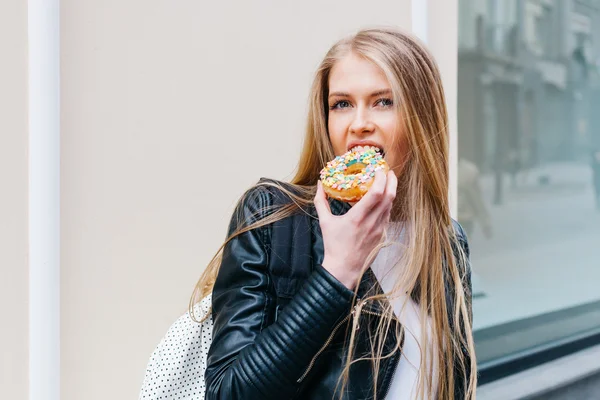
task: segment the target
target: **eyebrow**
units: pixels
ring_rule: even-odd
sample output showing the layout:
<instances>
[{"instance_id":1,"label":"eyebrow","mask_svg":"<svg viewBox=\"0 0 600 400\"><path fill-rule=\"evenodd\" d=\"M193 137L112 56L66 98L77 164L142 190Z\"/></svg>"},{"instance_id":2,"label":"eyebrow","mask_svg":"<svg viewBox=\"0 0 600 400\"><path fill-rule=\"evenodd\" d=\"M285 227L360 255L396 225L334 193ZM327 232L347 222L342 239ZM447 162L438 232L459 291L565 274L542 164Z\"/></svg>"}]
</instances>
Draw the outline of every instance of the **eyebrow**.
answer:
<instances>
[{"instance_id":1,"label":"eyebrow","mask_svg":"<svg viewBox=\"0 0 600 400\"><path fill-rule=\"evenodd\" d=\"M392 93L391 89L384 89L373 92L370 96L371 97L377 97L377 96L390 94ZM334 97L351 97L349 93L343 92L334 92L329 94L329 98Z\"/></svg>"}]
</instances>

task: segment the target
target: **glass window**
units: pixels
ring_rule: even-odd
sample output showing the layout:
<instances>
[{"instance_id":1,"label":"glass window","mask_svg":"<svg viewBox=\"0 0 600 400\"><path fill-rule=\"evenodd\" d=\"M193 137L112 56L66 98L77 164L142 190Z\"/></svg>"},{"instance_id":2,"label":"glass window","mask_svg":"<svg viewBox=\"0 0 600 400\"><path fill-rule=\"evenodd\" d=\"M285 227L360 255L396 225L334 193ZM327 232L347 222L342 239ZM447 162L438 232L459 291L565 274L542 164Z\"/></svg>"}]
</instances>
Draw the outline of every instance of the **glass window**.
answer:
<instances>
[{"instance_id":1,"label":"glass window","mask_svg":"<svg viewBox=\"0 0 600 400\"><path fill-rule=\"evenodd\" d=\"M483 366L508 357L514 357L600 330L600 3L595 0L459 0L458 115L459 165L458 169L459 203L458 218L468 234L472 250L474 297L474 326L478 360Z\"/></svg>"}]
</instances>

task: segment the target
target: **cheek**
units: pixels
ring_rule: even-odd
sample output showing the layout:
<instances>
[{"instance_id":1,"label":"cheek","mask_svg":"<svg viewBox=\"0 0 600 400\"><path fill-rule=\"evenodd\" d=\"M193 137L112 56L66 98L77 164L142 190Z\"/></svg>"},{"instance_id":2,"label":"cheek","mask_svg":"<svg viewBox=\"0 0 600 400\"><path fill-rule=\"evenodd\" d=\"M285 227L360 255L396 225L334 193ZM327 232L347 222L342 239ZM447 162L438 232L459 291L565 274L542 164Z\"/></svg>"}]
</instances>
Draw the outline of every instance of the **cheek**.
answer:
<instances>
[{"instance_id":1,"label":"cheek","mask_svg":"<svg viewBox=\"0 0 600 400\"><path fill-rule=\"evenodd\" d=\"M388 151L386 155L386 160L390 165L390 166L395 172L398 177L401 172L402 168L408 156L408 144L406 138L400 135L399 140L393 148L392 151Z\"/></svg>"},{"instance_id":2,"label":"cheek","mask_svg":"<svg viewBox=\"0 0 600 400\"><path fill-rule=\"evenodd\" d=\"M381 128L385 137L385 141L389 146L386 150L386 159L390 164L390 166L394 169L396 173L400 173L399 169L407 157L408 141L402 129L398 127L398 119L391 117L380 125Z\"/></svg>"},{"instance_id":3,"label":"cheek","mask_svg":"<svg viewBox=\"0 0 600 400\"><path fill-rule=\"evenodd\" d=\"M382 115L378 122L378 126L382 129L384 135L386 136L385 140L397 140L400 133L399 123L399 119L394 113L390 113L385 115Z\"/></svg>"},{"instance_id":4,"label":"cheek","mask_svg":"<svg viewBox=\"0 0 600 400\"><path fill-rule=\"evenodd\" d=\"M344 153L346 144L345 141L345 131L342 121L339 120L339 118L330 118L328 122L328 131L330 140L332 144L333 149L336 155L340 155Z\"/></svg>"}]
</instances>

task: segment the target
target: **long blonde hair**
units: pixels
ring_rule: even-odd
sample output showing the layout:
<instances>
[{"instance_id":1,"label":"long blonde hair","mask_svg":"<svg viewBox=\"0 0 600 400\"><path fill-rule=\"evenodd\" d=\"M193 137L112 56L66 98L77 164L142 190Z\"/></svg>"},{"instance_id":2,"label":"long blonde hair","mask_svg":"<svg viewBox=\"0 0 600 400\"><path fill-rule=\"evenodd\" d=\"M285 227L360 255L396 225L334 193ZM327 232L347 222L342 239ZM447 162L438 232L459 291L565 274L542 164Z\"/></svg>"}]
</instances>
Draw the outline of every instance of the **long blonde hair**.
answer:
<instances>
[{"instance_id":1,"label":"long blonde hair","mask_svg":"<svg viewBox=\"0 0 600 400\"><path fill-rule=\"evenodd\" d=\"M452 228L448 198L449 183L448 146L448 121L444 93L439 71L433 58L419 42L408 34L389 28L363 30L336 43L328 52L318 69L311 89L305 140L296 174L290 183L295 186L293 191L280 187L291 199L290 204L268 212L266 217L254 222L240 225L223 244L198 281L190 302L191 313L196 302L211 291L220 266L223 248L234 238L243 233L272 223L311 206L321 167L335 156L327 132L327 103L329 74L336 62L351 52L370 60L384 72L391 87L397 111L401 116L401 127L408 150L408 155L402 166L392 218L403 223L405 227L416 227L407 231L405 252L399 262L403 267L392 292L365 298L360 302L377 301L386 305L385 300L398 297L404 293L410 293L420 307L421 325L432 329L423 329L420 340L421 362L419 368L418 389L420 398L427 392L430 398L453 399L457 380L463 389L465 399L474 399L477 378L474 346L471 328L470 294L465 283L467 259ZM375 384L378 379L380 361L391 354L384 354L383 344L395 317L393 308L388 303L371 340L371 353L369 358L373 363ZM353 359L353 352L349 351L346 365L340 379L343 388L347 384L351 364L365 358ZM453 309L447 309L446 293L453 295ZM372 253L367 262L371 262L378 250L388 244L383 241ZM355 340L355 329L351 329L349 346L352 350ZM356 325L362 307L357 307L353 318ZM438 372L438 380L432 380L434 364Z\"/></svg>"}]
</instances>

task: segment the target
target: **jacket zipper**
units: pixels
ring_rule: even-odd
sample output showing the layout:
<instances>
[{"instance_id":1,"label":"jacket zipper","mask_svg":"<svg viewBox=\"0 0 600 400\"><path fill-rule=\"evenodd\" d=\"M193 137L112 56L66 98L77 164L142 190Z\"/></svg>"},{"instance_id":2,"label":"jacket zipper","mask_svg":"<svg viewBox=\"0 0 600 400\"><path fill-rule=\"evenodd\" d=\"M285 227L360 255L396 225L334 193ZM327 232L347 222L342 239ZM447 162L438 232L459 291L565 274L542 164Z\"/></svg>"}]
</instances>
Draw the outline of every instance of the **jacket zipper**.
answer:
<instances>
[{"instance_id":1,"label":"jacket zipper","mask_svg":"<svg viewBox=\"0 0 600 400\"><path fill-rule=\"evenodd\" d=\"M351 313L347 316L335 326L330 335L323 346L319 350L312 359L307 368L301 377L297 381L297 383L301 383L306 377L314 366L317 359L330 344L337 331L349 318L355 314L359 306L362 307L364 304L357 303L354 307ZM362 312L368 314L379 316L384 316L381 314L370 311L363 310ZM359 326L358 324L356 328L358 330Z\"/></svg>"}]
</instances>

